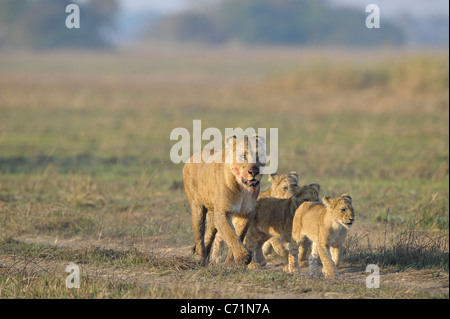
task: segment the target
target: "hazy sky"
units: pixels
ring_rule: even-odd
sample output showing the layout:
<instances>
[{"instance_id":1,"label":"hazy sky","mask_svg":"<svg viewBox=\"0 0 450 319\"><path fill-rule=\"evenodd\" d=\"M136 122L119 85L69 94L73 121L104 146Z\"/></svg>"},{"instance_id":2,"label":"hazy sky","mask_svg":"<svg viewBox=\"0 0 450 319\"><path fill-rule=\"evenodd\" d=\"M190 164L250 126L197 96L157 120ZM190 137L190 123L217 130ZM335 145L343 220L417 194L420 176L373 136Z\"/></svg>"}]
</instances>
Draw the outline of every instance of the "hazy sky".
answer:
<instances>
[{"instance_id":1,"label":"hazy sky","mask_svg":"<svg viewBox=\"0 0 450 319\"><path fill-rule=\"evenodd\" d=\"M327 0L334 4L350 6L363 10L367 5L372 3L379 5L381 14L386 14L390 16L400 14L407 14L417 16L431 16L444 15L448 16L449 12L449 0ZM136 11L152 9L150 10L161 12L168 13L182 10L199 1L191 0L120 0L124 9ZM213 2L218 0L201 0L205 2L209 1Z\"/></svg>"},{"instance_id":2,"label":"hazy sky","mask_svg":"<svg viewBox=\"0 0 450 319\"><path fill-rule=\"evenodd\" d=\"M189 5L189 1L185 0L120 0L121 4L124 9L135 11L142 10L146 10L150 9L155 11L166 12L172 12L182 10Z\"/></svg>"}]
</instances>

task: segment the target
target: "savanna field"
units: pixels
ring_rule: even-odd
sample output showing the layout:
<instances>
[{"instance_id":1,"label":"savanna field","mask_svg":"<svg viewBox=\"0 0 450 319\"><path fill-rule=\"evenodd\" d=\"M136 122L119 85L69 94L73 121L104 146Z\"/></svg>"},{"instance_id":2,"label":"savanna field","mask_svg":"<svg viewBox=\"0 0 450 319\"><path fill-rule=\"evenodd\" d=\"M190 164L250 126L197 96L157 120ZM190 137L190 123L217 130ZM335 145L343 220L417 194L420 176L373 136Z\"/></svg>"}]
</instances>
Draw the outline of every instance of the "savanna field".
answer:
<instances>
[{"instance_id":1,"label":"savanna field","mask_svg":"<svg viewBox=\"0 0 450 319\"><path fill-rule=\"evenodd\" d=\"M448 51L411 52L399 50L354 50L290 48L149 48L140 51L23 53L2 52L0 56L0 298L449 298L449 96ZM280 256L270 256L266 268L255 270L226 265L198 265L190 251L193 240L189 207L184 191L181 173L183 165L170 162L170 150L176 142L169 139L173 128L182 127L192 132L193 120L201 120L202 128L216 127L224 134L225 128L278 128L279 173L298 172L301 184L318 183L322 186L321 196L351 194L356 212L355 226L349 232L340 279L310 278L308 268L302 269L303 275L284 273ZM67 289L65 268L74 263L81 269L80 289ZM367 264L377 264L380 269L380 288L366 289ZM270 188L264 176L262 190Z\"/></svg>"}]
</instances>

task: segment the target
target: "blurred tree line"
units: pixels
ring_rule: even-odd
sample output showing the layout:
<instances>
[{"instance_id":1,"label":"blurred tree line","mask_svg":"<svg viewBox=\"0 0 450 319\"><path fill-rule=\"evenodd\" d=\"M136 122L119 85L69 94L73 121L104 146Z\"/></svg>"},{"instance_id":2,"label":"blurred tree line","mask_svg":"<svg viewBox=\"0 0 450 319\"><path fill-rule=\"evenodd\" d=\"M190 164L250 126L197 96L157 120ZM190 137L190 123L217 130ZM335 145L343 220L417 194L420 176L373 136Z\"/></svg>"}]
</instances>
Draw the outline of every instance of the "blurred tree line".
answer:
<instances>
[{"instance_id":1,"label":"blurred tree line","mask_svg":"<svg viewBox=\"0 0 450 319\"><path fill-rule=\"evenodd\" d=\"M382 19L380 29L368 29L365 25L365 21L369 13L347 8L338 8L329 6L326 0L222 0L219 4L206 10L197 10L183 13L163 19L156 28L149 31L150 37L167 38L179 41L194 41L212 43L221 43L235 40L251 44L328 44L361 45L398 44L404 42L404 36L402 31L392 23Z\"/></svg>"},{"instance_id":2,"label":"blurred tree line","mask_svg":"<svg viewBox=\"0 0 450 319\"><path fill-rule=\"evenodd\" d=\"M1 0L0 9L0 47L21 47L42 49L44 48L75 47L100 48L109 47L108 35L114 27L119 8L117 0L89 0L85 1L51 0ZM66 18L70 13L65 12L66 6L70 4L79 4L81 28L77 29L67 29L66 24Z\"/></svg>"}]
</instances>

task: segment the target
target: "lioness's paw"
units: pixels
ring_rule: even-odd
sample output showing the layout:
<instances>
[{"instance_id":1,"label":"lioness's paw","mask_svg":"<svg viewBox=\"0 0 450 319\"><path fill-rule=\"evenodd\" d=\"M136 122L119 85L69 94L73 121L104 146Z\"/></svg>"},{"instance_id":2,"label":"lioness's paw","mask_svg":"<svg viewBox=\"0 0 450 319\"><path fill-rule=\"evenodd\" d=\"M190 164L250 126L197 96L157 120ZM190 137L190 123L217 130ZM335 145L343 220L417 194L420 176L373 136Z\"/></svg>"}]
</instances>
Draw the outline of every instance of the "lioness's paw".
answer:
<instances>
[{"instance_id":1,"label":"lioness's paw","mask_svg":"<svg viewBox=\"0 0 450 319\"><path fill-rule=\"evenodd\" d=\"M283 271L291 273L301 273L300 267L295 266L291 265L286 265L283 267Z\"/></svg>"},{"instance_id":2,"label":"lioness's paw","mask_svg":"<svg viewBox=\"0 0 450 319\"><path fill-rule=\"evenodd\" d=\"M325 277L328 278L335 278L339 275L338 274L335 270L336 269L323 268L322 272Z\"/></svg>"},{"instance_id":3,"label":"lioness's paw","mask_svg":"<svg viewBox=\"0 0 450 319\"><path fill-rule=\"evenodd\" d=\"M309 266L309 264L307 260L302 260L300 261L299 262L299 266L304 267Z\"/></svg>"},{"instance_id":4,"label":"lioness's paw","mask_svg":"<svg viewBox=\"0 0 450 319\"><path fill-rule=\"evenodd\" d=\"M252 255L246 251L245 252L241 254L234 258L235 262L239 264L243 264L248 265L252 260Z\"/></svg>"},{"instance_id":5,"label":"lioness's paw","mask_svg":"<svg viewBox=\"0 0 450 319\"><path fill-rule=\"evenodd\" d=\"M254 262L250 262L247 267L249 268L247 269L260 269L262 266L259 264Z\"/></svg>"}]
</instances>

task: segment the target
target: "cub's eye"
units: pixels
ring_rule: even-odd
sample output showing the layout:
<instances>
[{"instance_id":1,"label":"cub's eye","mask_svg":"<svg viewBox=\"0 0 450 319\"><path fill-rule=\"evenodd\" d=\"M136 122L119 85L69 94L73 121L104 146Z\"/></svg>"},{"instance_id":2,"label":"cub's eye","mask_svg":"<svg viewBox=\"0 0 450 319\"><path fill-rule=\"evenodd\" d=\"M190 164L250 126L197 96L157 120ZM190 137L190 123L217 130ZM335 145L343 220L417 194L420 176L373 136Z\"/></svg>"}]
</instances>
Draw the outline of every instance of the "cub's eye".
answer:
<instances>
[{"instance_id":1,"label":"cub's eye","mask_svg":"<svg viewBox=\"0 0 450 319\"><path fill-rule=\"evenodd\" d=\"M295 184L292 184L292 187L297 187L299 185Z\"/></svg>"},{"instance_id":2,"label":"cub's eye","mask_svg":"<svg viewBox=\"0 0 450 319\"><path fill-rule=\"evenodd\" d=\"M240 159L243 161L244 161L248 158L247 157L245 154L241 154L243 155L240 155Z\"/></svg>"},{"instance_id":3,"label":"cub's eye","mask_svg":"<svg viewBox=\"0 0 450 319\"><path fill-rule=\"evenodd\" d=\"M340 212L345 213L346 211L346 209L344 208L340 210L342 211Z\"/></svg>"}]
</instances>

